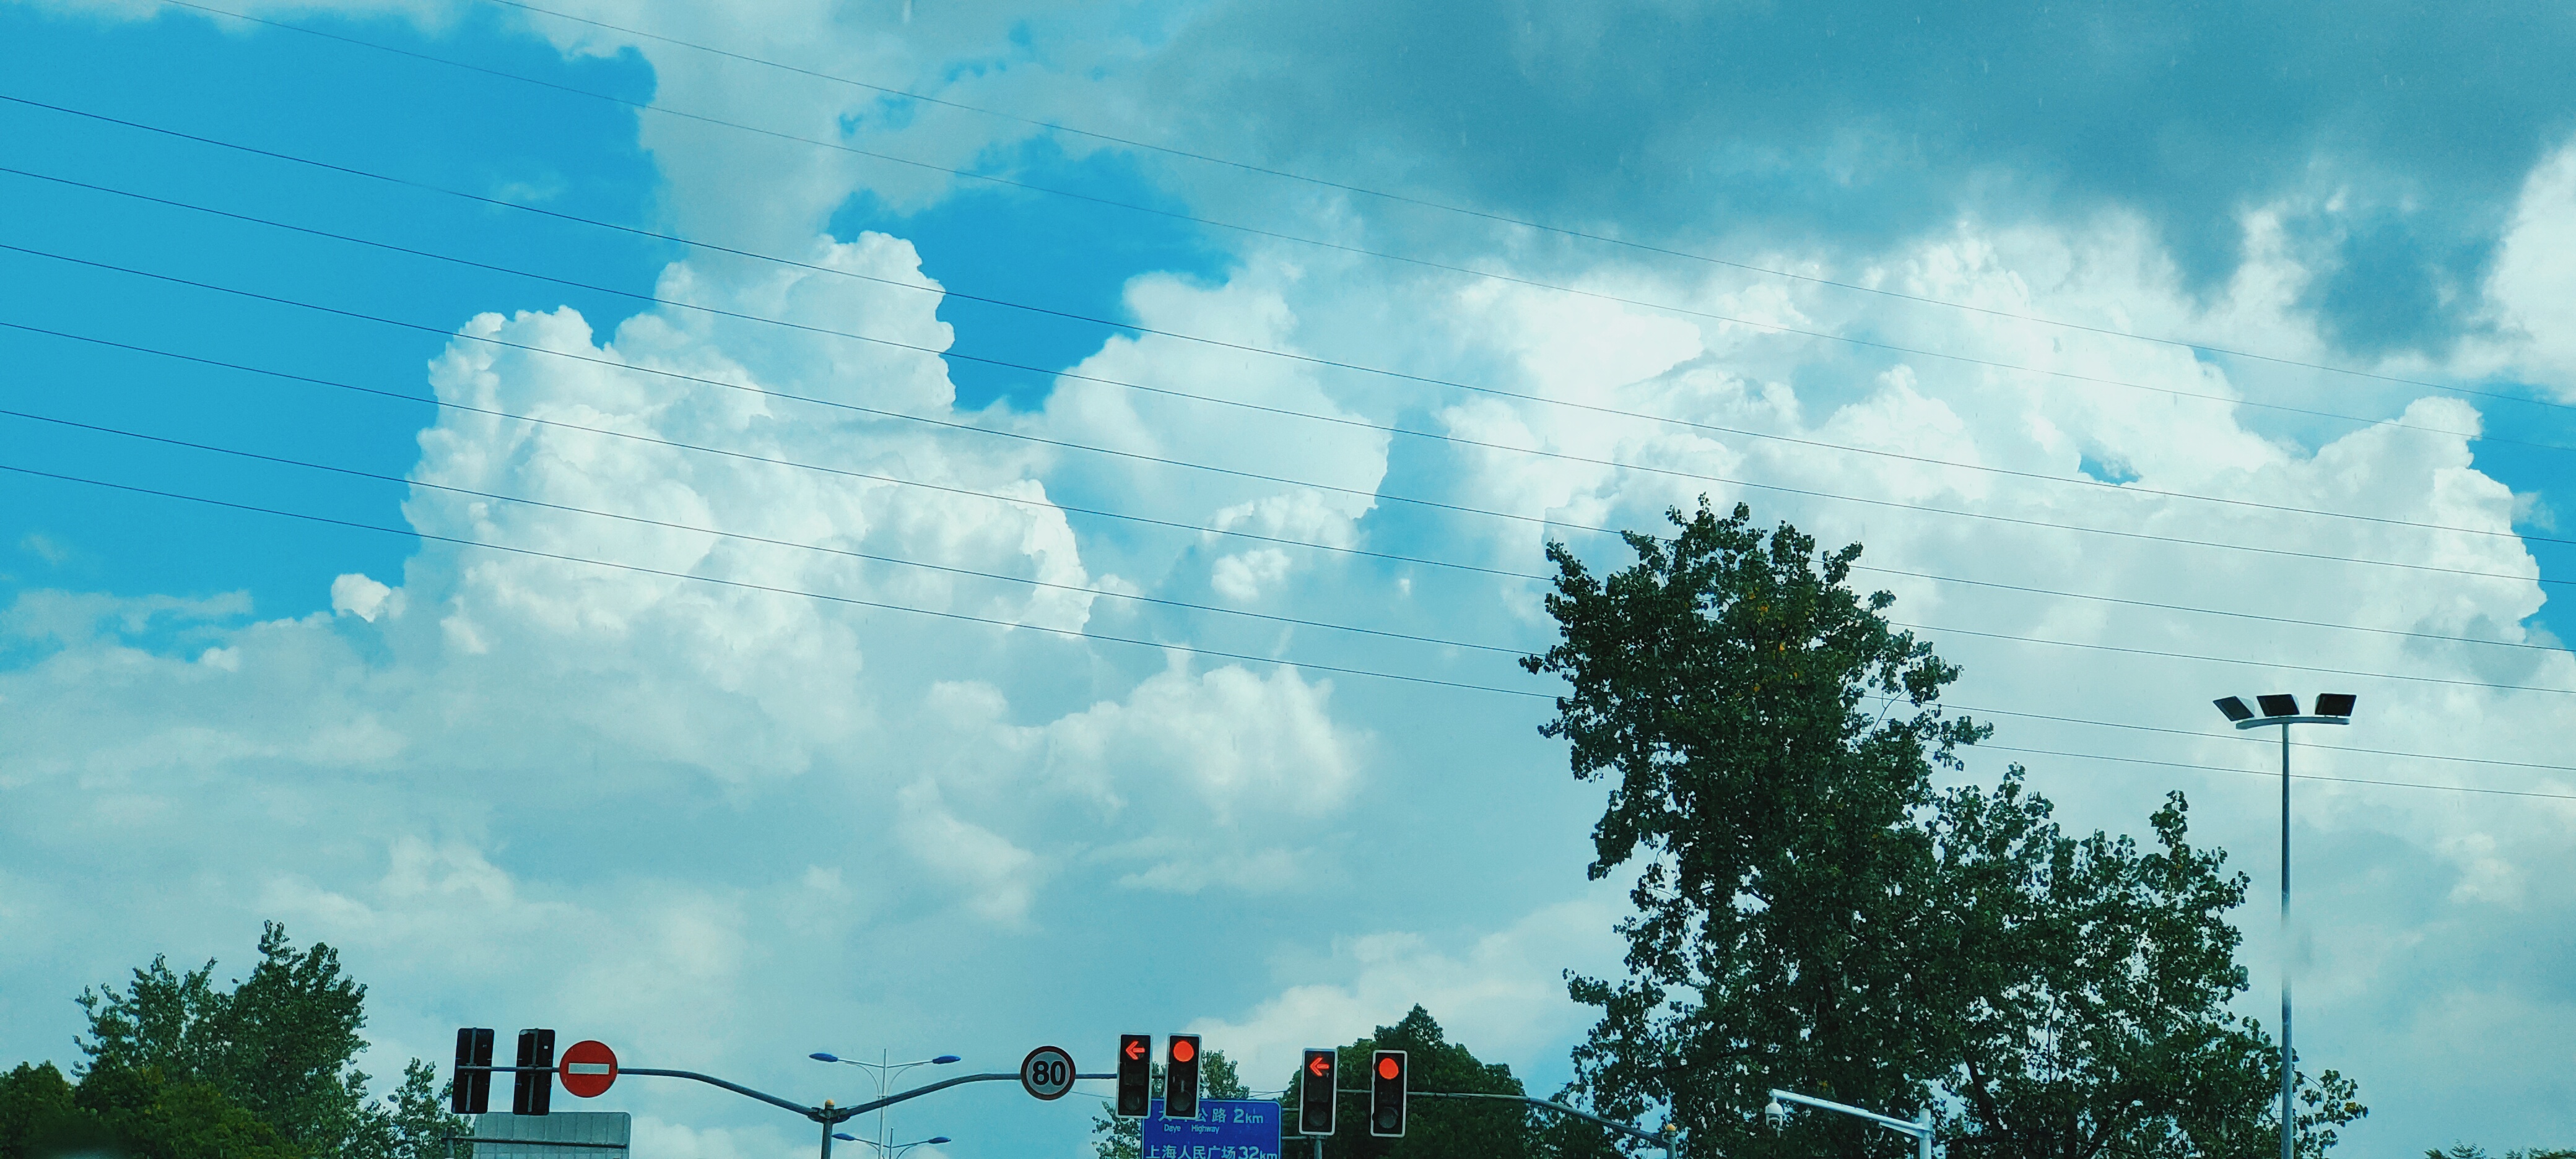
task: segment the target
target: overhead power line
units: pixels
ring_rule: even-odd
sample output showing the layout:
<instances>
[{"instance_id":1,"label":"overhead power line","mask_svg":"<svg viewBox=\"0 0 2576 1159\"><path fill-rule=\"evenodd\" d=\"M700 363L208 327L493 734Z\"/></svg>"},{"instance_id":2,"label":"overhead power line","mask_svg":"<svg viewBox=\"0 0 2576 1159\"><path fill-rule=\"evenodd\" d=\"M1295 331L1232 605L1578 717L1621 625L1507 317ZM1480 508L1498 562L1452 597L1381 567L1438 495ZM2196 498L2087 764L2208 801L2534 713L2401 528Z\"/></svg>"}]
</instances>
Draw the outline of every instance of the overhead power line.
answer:
<instances>
[{"instance_id":1,"label":"overhead power line","mask_svg":"<svg viewBox=\"0 0 2576 1159\"><path fill-rule=\"evenodd\" d=\"M929 489L1023 507L1044 508L1207 535L1232 536L1263 542L1542 583L1551 582L1555 576L1398 553L1379 552L1153 519L1124 513L947 486L665 439L637 432L589 426L340 381L0 320L2 328L200 365L531 424L843 477ZM2454 643L2554 652L2565 650L2552 645L2454 636L2294 618L2076 592L1855 563L1855 571L2058 598L2307 627Z\"/></svg>"},{"instance_id":2,"label":"overhead power line","mask_svg":"<svg viewBox=\"0 0 2576 1159\"><path fill-rule=\"evenodd\" d=\"M590 517L939 572L1120 601L1131 602L1455 648L1492 652L1518 657L1534 651L1529 647L1495 645L1224 607L959 567L883 554L713 528L419 480L413 478L218 445L0 407L0 415L215 454Z\"/></svg>"},{"instance_id":3,"label":"overhead power line","mask_svg":"<svg viewBox=\"0 0 2576 1159\"><path fill-rule=\"evenodd\" d=\"M1395 681L1531 699L1555 700L1554 694L1342 666L1325 665L1022 623L1000 619L642 566L398 528L0 463L0 471L325 525L443 543L463 547L723 587L1000 627L1022 629L1056 636L1122 644L1249 663ZM2556 796L2459 786L2379 781L2309 775L2302 779L2415 789L2524 796ZM2002 751L2119 760L2091 754L1982 745L1974 747ZM2215 771L2202 766L2172 764L2176 767ZM2132 761L2144 764L2171 764L2167 762Z\"/></svg>"},{"instance_id":4,"label":"overhead power line","mask_svg":"<svg viewBox=\"0 0 2576 1159\"><path fill-rule=\"evenodd\" d=\"M2214 656L2086 642L2062 640L1890 621L1891 626L1942 635L1975 637L2026 644L2215 663L2239 667L2268 668L2333 675L2509 691L2532 692L2576 696L2576 689L2510 684L2485 681L2328 668L2277 661Z\"/></svg>"},{"instance_id":5,"label":"overhead power line","mask_svg":"<svg viewBox=\"0 0 2576 1159\"><path fill-rule=\"evenodd\" d=\"M2101 754L2018 747L1980 743L1967 751L1990 751L2093 760L2270 778L2283 775L2273 771L2241 769ZM2576 794L2559 793L2307 774L2289 774L2291 779L2361 785L2527 798L2576 801Z\"/></svg>"},{"instance_id":6,"label":"overhead power line","mask_svg":"<svg viewBox=\"0 0 2576 1159\"><path fill-rule=\"evenodd\" d=\"M0 415L224 455L555 510L570 513L893 564L918 567L1114 598L1125 598L1116 593L1083 587L1043 583L997 573L987 573L796 541L790 541L413 480L397 476L175 438L0 407ZM1975 637L2024 644L2075 648L2222 664L2234 667L2272 667L2353 677L2490 689L2576 695L2576 690L2426 676L2326 668L2271 661L2229 658L1891 621L1888 626L1939 635ZM1261 615L1266 620L1519 656L1543 650L1521 645L1497 645L1384 631L1331 622ZM1154 598L1148 601L1223 614L1231 609Z\"/></svg>"},{"instance_id":7,"label":"overhead power line","mask_svg":"<svg viewBox=\"0 0 2576 1159\"><path fill-rule=\"evenodd\" d=\"M2134 332L1916 294L1672 248L1411 195L1407 195L1029 117L821 71L512 0L488 0L494 4L861 89L1132 148L1565 237L1825 287L2116 338L2434 390L2461 391L2454 386L2366 370L2226 347L2203 341ZM2543 401L2498 393L2462 391L2513 402L2538 403Z\"/></svg>"},{"instance_id":8,"label":"overhead power line","mask_svg":"<svg viewBox=\"0 0 2576 1159\"><path fill-rule=\"evenodd\" d=\"M1509 444L1141 384L1135 382L960 354L953 350L723 308L516 268L2 165L2 173L339 242L708 315L1007 368L1044 377L1057 377L1356 429L1560 461L1710 482L1730 481L1695 472ZM2185 500L2277 513L2576 546L2576 541L2490 528L2475 528L2273 503L1953 460L1657 415L1424 376L1398 374L1401 378L1451 389L1600 414L1676 425L1703 431L2091 490ZM937 295L939 287L850 273L868 282ZM1216 344L1255 353L1274 353L1260 348Z\"/></svg>"},{"instance_id":9,"label":"overhead power line","mask_svg":"<svg viewBox=\"0 0 2576 1159\"><path fill-rule=\"evenodd\" d=\"M2022 369L1982 359L1909 348L1820 331L1811 331L1634 299L1214 219L908 158L843 143L765 128L421 52L284 22L251 16L185 0L165 0L181 7L619 105L641 111L998 185L1354 255L1727 322L1773 331L1998 369ZM2422 383L2425 388L2554 408L2576 409L2576 405L2456 386ZM2045 370L2031 372L2082 380L2081 374Z\"/></svg>"},{"instance_id":10,"label":"overhead power line","mask_svg":"<svg viewBox=\"0 0 2576 1159\"><path fill-rule=\"evenodd\" d=\"M1695 421L1501 390L1387 368L1197 335L940 286L882 277L536 206L65 106L0 93L4 101L209 146L634 236L838 277L942 294L947 297L1073 321L1393 379L1499 395L1604 414L1768 438L1789 437L1716 426ZM2462 439L2576 454L2576 446L2390 419L2378 418L1993 361L1992 367L2023 373L2069 377L2091 384L2375 427L2420 431ZM368 245L377 243L101 186L14 169L23 175ZM1053 376L1065 372L946 352L946 357ZM1862 453L1889 453L1789 438ZM1711 315L1716 320L1760 324Z\"/></svg>"},{"instance_id":11,"label":"overhead power line","mask_svg":"<svg viewBox=\"0 0 2576 1159\"><path fill-rule=\"evenodd\" d=\"M1553 519L1224 467L921 416L608 360L380 316L1 242L0 249L57 261L462 340L527 351L531 353L903 421L1223 475L1533 525L1607 534L1617 531ZM2486 572L2402 561L2372 559L2104 528L1858 496L1706 474L1688 474L1689 478L1751 489L2011 525L2044 528L2141 541L2196 546L2237 552L2549 585L2576 583L2544 576Z\"/></svg>"},{"instance_id":12,"label":"overhead power line","mask_svg":"<svg viewBox=\"0 0 2576 1159\"><path fill-rule=\"evenodd\" d=\"M576 431L731 459L986 500L1022 508L1045 509L1201 535L1490 575L1500 578L1546 582L1550 576L1474 564L1265 535L1239 529L1178 522L1116 511L961 487L892 475L762 455L604 427L590 426L271 369L3 321L2 327L220 368L531 424L555 429Z\"/></svg>"},{"instance_id":13,"label":"overhead power line","mask_svg":"<svg viewBox=\"0 0 2576 1159\"><path fill-rule=\"evenodd\" d=\"M2114 722L2019 710L2009 710L1944 701L1945 706L1965 713L2016 718L2259 745L2269 748L2277 744L2274 740L2233 731L2222 734L2132 723ZM2299 747L2357 754L2418 760L2487 765L2550 772L2576 774L2576 766L2330 744L2302 740Z\"/></svg>"},{"instance_id":14,"label":"overhead power line","mask_svg":"<svg viewBox=\"0 0 2576 1159\"><path fill-rule=\"evenodd\" d=\"M833 603L1043 633L1051 635L1274 666L1445 687L1527 698L1553 699L1554 694L1367 669L1327 665L1041 625L670 570L379 525L0 463L2 471L352 529L450 544L456 546L661 577L729 588L814 599Z\"/></svg>"}]
</instances>

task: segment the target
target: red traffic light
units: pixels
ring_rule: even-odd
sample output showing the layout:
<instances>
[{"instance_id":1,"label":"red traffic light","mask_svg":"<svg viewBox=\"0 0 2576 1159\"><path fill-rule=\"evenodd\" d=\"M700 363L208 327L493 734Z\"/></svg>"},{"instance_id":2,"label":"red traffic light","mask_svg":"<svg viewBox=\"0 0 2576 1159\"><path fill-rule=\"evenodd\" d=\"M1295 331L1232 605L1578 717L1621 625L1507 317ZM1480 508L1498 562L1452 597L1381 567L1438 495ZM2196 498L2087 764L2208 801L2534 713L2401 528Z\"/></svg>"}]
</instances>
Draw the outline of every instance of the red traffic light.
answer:
<instances>
[{"instance_id":1,"label":"red traffic light","mask_svg":"<svg viewBox=\"0 0 2576 1159\"><path fill-rule=\"evenodd\" d=\"M1145 1057L1148 1049L1145 1038L1141 1036L1129 1036L1123 1051L1126 1057L1132 1060L1139 1060Z\"/></svg>"},{"instance_id":2,"label":"red traffic light","mask_svg":"<svg viewBox=\"0 0 2576 1159\"><path fill-rule=\"evenodd\" d=\"M1196 1056L1195 1046L1188 1038L1176 1037L1171 1045L1170 1053L1172 1061L1183 1063L1191 1062Z\"/></svg>"},{"instance_id":3,"label":"red traffic light","mask_svg":"<svg viewBox=\"0 0 2576 1159\"><path fill-rule=\"evenodd\" d=\"M1332 1063L1330 1057L1319 1055L1310 1057L1306 1068L1308 1072L1320 1078L1326 1075L1332 1068Z\"/></svg>"},{"instance_id":4,"label":"red traffic light","mask_svg":"<svg viewBox=\"0 0 2576 1159\"><path fill-rule=\"evenodd\" d=\"M1378 1060L1377 1070L1381 1078L1391 1080L1398 1078L1401 1073L1401 1065L1396 1057L1383 1053Z\"/></svg>"}]
</instances>

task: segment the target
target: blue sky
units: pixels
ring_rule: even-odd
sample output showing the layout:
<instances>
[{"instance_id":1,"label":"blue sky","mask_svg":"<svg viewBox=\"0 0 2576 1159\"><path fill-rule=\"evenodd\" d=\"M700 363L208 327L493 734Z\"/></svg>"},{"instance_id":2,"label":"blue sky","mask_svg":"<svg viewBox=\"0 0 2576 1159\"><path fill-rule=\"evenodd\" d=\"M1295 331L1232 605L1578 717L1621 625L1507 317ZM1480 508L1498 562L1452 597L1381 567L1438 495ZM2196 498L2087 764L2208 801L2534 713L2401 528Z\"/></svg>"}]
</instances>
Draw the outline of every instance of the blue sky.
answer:
<instances>
[{"instance_id":1,"label":"blue sky","mask_svg":"<svg viewBox=\"0 0 2576 1159\"><path fill-rule=\"evenodd\" d=\"M1047 8L912 1L795 12L622 2L579 9L622 32L482 2L235 8L291 29L170 6L0 5L0 358L0 717L0 1057L66 1057L78 990L152 956L242 958L264 917L340 946L374 993L375 1073L439 1051L454 1025L552 1025L643 1060L846 1101L806 1051L956 1053L999 1069L1042 1040L1093 1060L1119 1031L1198 1029L1276 1084L1299 1046L1346 1040L1423 1002L1468 1045L1552 1090L1584 1025L1561 972L1615 969L1619 891L1582 875L1600 797L1537 732L1548 689L1509 662L1549 638L1534 575L1551 537L1615 567L1612 538L1704 493L1869 549L1866 576L1968 672L1955 700L2012 712L1970 776L2021 760L2074 826L2135 832L2169 787L2260 885L2274 869L2267 757L2216 727L2212 695L2347 685L2365 712L2299 791L2301 1043L2374 1106L2339 1154L2402 1157L2464 1138L2498 1149L2576 1140L2568 801L2355 784L2354 779L2563 794L2572 667L2555 634L2576 401L2576 27L2561 13L2434 18L2404 7L2126 10L2058 3L1925 13L1871 5L1478 9L1206 3ZM620 1089L656 1157L752 1159L809 1146L801 1128L724 1095ZM905 1114L952 1155L1078 1154L1087 1116L992 1089ZM2257 1013L2284 953L2267 917L2242 914ZM942 106L691 50L675 39L940 98Z\"/></svg>"}]
</instances>

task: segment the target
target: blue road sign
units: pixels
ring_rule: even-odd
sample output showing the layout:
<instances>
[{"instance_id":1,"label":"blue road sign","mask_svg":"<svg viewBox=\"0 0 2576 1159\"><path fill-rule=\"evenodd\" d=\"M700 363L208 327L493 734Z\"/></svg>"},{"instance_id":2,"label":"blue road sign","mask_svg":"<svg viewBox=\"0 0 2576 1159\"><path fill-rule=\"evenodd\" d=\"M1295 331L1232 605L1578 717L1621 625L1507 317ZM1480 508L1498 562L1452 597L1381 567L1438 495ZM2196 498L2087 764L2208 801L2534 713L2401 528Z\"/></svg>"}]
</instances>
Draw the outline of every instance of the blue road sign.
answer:
<instances>
[{"instance_id":1,"label":"blue road sign","mask_svg":"<svg viewBox=\"0 0 2576 1159\"><path fill-rule=\"evenodd\" d=\"M1197 1119L1166 1119L1161 1099L1151 1100L1147 1117L1141 1121L1141 1159L1279 1159L1281 1152L1281 1104L1265 1100L1201 1100Z\"/></svg>"}]
</instances>

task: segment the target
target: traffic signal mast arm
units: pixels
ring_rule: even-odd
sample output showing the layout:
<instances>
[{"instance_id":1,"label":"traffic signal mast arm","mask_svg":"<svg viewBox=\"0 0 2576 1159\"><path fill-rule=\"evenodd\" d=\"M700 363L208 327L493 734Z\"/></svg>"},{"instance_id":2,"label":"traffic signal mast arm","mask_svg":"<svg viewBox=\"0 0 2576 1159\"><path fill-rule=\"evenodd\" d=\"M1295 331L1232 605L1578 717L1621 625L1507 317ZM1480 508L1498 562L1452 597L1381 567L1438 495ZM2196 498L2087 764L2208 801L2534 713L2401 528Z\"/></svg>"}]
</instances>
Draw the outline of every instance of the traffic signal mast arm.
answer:
<instances>
[{"instance_id":1,"label":"traffic signal mast arm","mask_svg":"<svg viewBox=\"0 0 2576 1159\"><path fill-rule=\"evenodd\" d=\"M706 1083L768 1103L820 1123L834 1124L917 1097L966 1083L989 1081L1017 1081L1020 1077L1016 1072L975 1074L945 1080L864 1103L847 1106L818 1107L805 1105L699 1072L672 1069L620 1067L619 1075L685 1078ZM468 1067L459 1069L500 1073L549 1070L553 1068L504 1066ZM1114 1073L1081 1073L1074 1077L1080 1080L1115 1079Z\"/></svg>"},{"instance_id":2,"label":"traffic signal mast arm","mask_svg":"<svg viewBox=\"0 0 2576 1159\"><path fill-rule=\"evenodd\" d=\"M1485 1093L1411 1091L1408 1096L1416 1098L1463 1098L1511 1101L1566 1114L1629 1135L1643 1142L1663 1148L1669 1154L1679 1154L1678 1140L1670 1136L1646 1131L1638 1127L1599 1116L1559 1103L1527 1096ZM1340 1094L1369 1094L1363 1090L1342 1090Z\"/></svg>"}]
</instances>

